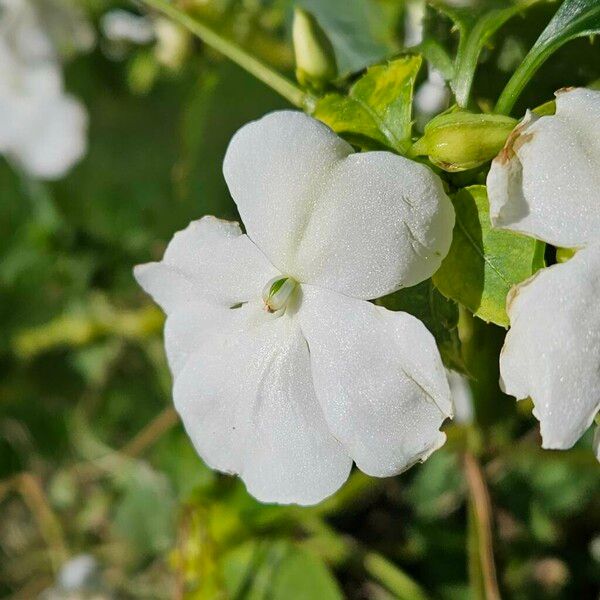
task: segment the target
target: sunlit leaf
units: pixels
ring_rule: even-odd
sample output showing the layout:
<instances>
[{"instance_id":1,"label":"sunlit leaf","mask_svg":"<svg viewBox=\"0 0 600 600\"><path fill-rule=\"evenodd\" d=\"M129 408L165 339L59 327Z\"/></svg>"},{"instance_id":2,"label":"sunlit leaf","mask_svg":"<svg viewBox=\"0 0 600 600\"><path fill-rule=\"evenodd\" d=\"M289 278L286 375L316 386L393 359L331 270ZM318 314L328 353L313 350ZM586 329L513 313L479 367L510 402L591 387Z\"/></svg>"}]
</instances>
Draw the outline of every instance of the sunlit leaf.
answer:
<instances>
[{"instance_id":1,"label":"sunlit leaf","mask_svg":"<svg viewBox=\"0 0 600 600\"><path fill-rule=\"evenodd\" d=\"M421 56L408 56L391 61L386 64L371 67L351 88L347 96L337 93L329 94L318 100L313 115L355 144L364 147L383 146L401 152L406 151L410 144L411 130L412 99L415 80L421 65Z\"/></svg>"},{"instance_id":2,"label":"sunlit leaf","mask_svg":"<svg viewBox=\"0 0 600 600\"><path fill-rule=\"evenodd\" d=\"M449 252L433 279L436 286L445 296L462 304L483 320L507 327L509 323L505 308L507 294L514 285L526 279L543 266L543 244L532 239L509 232L493 229L489 217L489 206L485 186L474 186L461 190L454 198L456 221L452 244Z\"/></svg>"}]
</instances>

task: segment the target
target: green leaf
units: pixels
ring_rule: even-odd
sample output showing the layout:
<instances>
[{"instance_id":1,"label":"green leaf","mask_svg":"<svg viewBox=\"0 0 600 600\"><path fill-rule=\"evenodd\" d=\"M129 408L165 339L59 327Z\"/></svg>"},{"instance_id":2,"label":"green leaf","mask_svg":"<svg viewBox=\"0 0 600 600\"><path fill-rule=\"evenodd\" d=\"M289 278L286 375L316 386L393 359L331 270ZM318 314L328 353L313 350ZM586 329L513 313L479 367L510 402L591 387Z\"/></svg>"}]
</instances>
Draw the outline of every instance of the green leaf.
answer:
<instances>
[{"instance_id":1,"label":"green leaf","mask_svg":"<svg viewBox=\"0 0 600 600\"><path fill-rule=\"evenodd\" d=\"M175 500L173 492L168 480L165 475L154 470L147 465L140 462L133 469L128 469L124 475L123 488L123 495L117 506L114 518L113 525L117 532L131 543L140 555L144 555L166 551L171 545L174 537L175 515Z\"/></svg>"},{"instance_id":2,"label":"green leaf","mask_svg":"<svg viewBox=\"0 0 600 600\"><path fill-rule=\"evenodd\" d=\"M376 303L391 310L408 312L423 322L435 338L443 360L447 367L464 371L464 367L457 327L459 315L456 303L445 298L434 286L431 278L415 286L403 289L377 300Z\"/></svg>"},{"instance_id":3,"label":"green leaf","mask_svg":"<svg viewBox=\"0 0 600 600\"><path fill-rule=\"evenodd\" d=\"M228 592L228 597L249 600L311 600L315 598L322 600L342 600L342 595L336 581L322 560L306 549L282 539L262 541L250 540L225 555L223 562L223 573Z\"/></svg>"},{"instance_id":4,"label":"green leaf","mask_svg":"<svg viewBox=\"0 0 600 600\"><path fill-rule=\"evenodd\" d=\"M318 100L313 115L353 143L362 147L384 146L402 153L410 147L412 124L411 120L413 91L416 77L422 62L420 56L406 56L381 65L370 67L367 71L351 88L347 96L337 93L329 94Z\"/></svg>"},{"instance_id":5,"label":"green leaf","mask_svg":"<svg viewBox=\"0 0 600 600\"><path fill-rule=\"evenodd\" d=\"M567 42L579 37L592 35L600 32L600 2L596 0L565 0L507 84L500 97L496 106L497 112L508 114L525 86L540 67L554 52Z\"/></svg>"},{"instance_id":6,"label":"green leaf","mask_svg":"<svg viewBox=\"0 0 600 600\"><path fill-rule=\"evenodd\" d=\"M299 547L291 548L274 573L270 598L274 600L311 600L317 598L321 600L342 600L342 595L337 583L323 562L315 555Z\"/></svg>"},{"instance_id":7,"label":"green leaf","mask_svg":"<svg viewBox=\"0 0 600 600\"><path fill-rule=\"evenodd\" d=\"M395 39L395 24L402 11L402 3L390 3L389 7L375 0L329 0L325 3L321 0L298 0L297 4L314 15L332 43L336 56L340 74L356 72L371 64L383 60L397 50Z\"/></svg>"},{"instance_id":8,"label":"green leaf","mask_svg":"<svg viewBox=\"0 0 600 600\"><path fill-rule=\"evenodd\" d=\"M443 295L462 304L481 319L506 327L510 324L505 308L507 294L514 285L526 279L543 266L544 245L532 239L509 232L491 228L489 216L489 205L485 186L478 185L460 190L454 198L456 221L451 249L433 278L434 283Z\"/></svg>"},{"instance_id":9,"label":"green leaf","mask_svg":"<svg viewBox=\"0 0 600 600\"><path fill-rule=\"evenodd\" d=\"M442 0L429 0L431 5L451 18L459 32L460 38L454 68L454 76L450 83L459 107L464 107L468 105L471 88L480 53L491 38L507 21L539 0L484 0L473 6L463 7L450 5Z\"/></svg>"},{"instance_id":10,"label":"green leaf","mask_svg":"<svg viewBox=\"0 0 600 600\"><path fill-rule=\"evenodd\" d=\"M416 515L421 519L433 521L440 518L444 518L460 506L464 496L463 487L463 480L457 454L450 452L436 452L417 470L412 481L409 486L406 495Z\"/></svg>"}]
</instances>

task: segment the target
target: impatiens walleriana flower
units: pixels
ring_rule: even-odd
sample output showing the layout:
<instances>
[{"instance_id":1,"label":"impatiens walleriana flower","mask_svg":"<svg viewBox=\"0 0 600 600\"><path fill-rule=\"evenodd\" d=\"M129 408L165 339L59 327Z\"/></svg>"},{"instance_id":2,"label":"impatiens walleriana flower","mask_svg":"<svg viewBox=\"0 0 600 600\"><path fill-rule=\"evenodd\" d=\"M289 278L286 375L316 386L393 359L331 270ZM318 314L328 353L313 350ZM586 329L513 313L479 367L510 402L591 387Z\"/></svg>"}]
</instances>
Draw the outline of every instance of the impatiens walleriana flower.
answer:
<instances>
[{"instance_id":1,"label":"impatiens walleriana flower","mask_svg":"<svg viewBox=\"0 0 600 600\"><path fill-rule=\"evenodd\" d=\"M80 102L64 92L60 62L50 39L42 27L41 21L34 6L26 0L0 0L0 152L32 176L47 179L61 177L85 153L87 119L85 111Z\"/></svg>"},{"instance_id":2,"label":"impatiens walleriana flower","mask_svg":"<svg viewBox=\"0 0 600 600\"><path fill-rule=\"evenodd\" d=\"M600 406L600 93L582 88L557 92L556 115L537 118L530 112L511 135L505 148L494 161L487 180L492 222L495 226L524 233L557 246L581 248L570 261L544 269L514 289L508 299L508 311L511 325L500 360L502 382L506 392L518 398L532 397L535 406L534 413L540 421L544 448L570 448L590 425Z\"/></svg>"},{"instance_id":3,"label":"impatiens walleriana flower","mask_svg":"<svg viewBox=\"0 0 600 600\"><path fill-rule=\"evenodd\" d=\"M455 212L437 176L425 166L388 152L354 153L352 147L321 123L299 112L285 111L270 114L242 128L232 139L224 161L224 175L248 233L244 235L237 224L206 216L173 237L161 262L137 266L135 278L166 312L165 345L174 380L174 403L198 452L212 468L240 475L252 495L263 501L306 504L318 502L338 489L347 478L353 459L361 470L373 476L393 476L429 455L445 441L439 427L451 411L448 383L434 339L421 322L406 313L392 312L366 301L431 277L449 248Z\"/></svg>"}]
</instances>

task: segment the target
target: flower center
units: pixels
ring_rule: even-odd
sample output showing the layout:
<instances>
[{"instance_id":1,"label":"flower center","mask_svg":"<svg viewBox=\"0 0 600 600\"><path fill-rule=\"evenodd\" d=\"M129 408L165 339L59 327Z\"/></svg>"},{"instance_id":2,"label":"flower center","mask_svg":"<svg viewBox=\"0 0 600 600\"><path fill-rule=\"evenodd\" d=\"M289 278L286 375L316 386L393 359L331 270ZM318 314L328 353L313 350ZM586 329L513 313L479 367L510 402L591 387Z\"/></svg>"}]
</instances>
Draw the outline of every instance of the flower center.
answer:
<instances>
[{"instance_id":1,"label":"flower center","mask_svg":"<svg viewBox=\"0 0 600 600\"><path fill-rule=\"evenodd\" d=\"M267 312L278 314L283 314L293 298L299 283L290 277L275 277L269 281L263 289L262 296Z\"/></svg>"}]
</instances>

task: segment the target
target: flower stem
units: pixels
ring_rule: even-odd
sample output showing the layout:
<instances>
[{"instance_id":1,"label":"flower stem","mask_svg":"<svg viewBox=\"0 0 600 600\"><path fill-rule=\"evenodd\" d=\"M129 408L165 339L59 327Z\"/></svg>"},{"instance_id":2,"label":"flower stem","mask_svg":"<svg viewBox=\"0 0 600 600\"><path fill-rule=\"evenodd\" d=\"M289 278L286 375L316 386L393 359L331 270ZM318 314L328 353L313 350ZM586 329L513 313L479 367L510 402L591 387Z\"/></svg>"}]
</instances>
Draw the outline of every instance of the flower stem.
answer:
<instances>
[{"instance_id":1,"label":"flower stem","mask_svg":"<svg viewBox=\"0 0 600 600\"><path fill-rule=\"evenodd\" d=\"M392 592L398 600L427 600L427 596L417 583L395 565L379 554L374 552L370 552L365 555L363 563L366 572Z\"/></svg>"},{"instance_id":2,"label":"flower stem","mask_svg":"<svg viewBox=\"0 0 600 600\"><path fill-rule=\"evenodd\" d=\"M491 504L488 490L481 467L472 452L466 451L464 455L464 472L469 495L469 567L472 591L475 597L484 598L488 600L500 600L501 596L498 587L493 550Z\"/></svg>"},{"instance_id":3,"label":"flower stem","mask_svg":"<svg viewBox=\"0 0 600 600\"><path fill-rule=\"evenodd\" d=\"M188 30L207 44L237 64L249 73L264 83L282 96L292 104L299 108L305 108L310 99L308 95L290 80L250 54L240 46L234 42L225 38L206 24L188 14L167 0L142 0L143 4L160 12Z\"/></svg>"}]
</instances>

